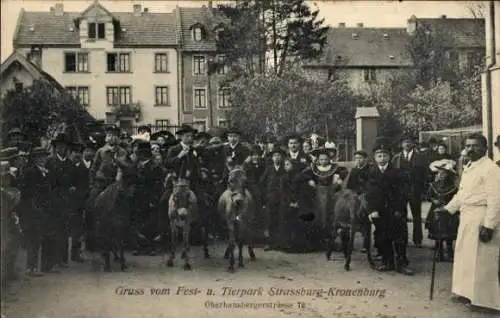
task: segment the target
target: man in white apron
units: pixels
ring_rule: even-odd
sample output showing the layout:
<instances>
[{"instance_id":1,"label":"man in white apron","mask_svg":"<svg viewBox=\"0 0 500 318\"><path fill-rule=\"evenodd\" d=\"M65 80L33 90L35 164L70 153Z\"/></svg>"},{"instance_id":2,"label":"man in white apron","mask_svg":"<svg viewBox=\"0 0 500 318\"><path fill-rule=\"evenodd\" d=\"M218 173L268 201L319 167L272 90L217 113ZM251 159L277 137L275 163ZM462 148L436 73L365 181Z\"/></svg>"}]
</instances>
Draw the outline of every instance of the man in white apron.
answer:
<instances>
[{"instance_id":1,"label":"man in white apron","mask_svg":"<svg viewBox=\"0 0 500 318\"><path fill-rule=\"evenodd\" d=\"M452 292L458 296L454 300L465 304L472 309L480 307L496 310L500 310L500 285L498 280L500 241L500 168L490 159L486 156L487 148L487 139L480 134L473 134L466 139L465 146L470 161L464 169L458 192L444 209L452 214L460 210L460 220L454 258L452 286Z\"/></svg>"}]
</instances>

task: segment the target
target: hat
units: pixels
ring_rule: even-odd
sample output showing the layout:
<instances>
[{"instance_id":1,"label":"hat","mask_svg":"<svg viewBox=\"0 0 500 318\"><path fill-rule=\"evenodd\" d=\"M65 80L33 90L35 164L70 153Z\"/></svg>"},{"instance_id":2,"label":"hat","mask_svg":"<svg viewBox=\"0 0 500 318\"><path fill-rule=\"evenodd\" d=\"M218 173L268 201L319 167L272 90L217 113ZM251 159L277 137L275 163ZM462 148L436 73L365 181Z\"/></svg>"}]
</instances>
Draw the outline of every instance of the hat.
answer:
<instances>
[{"instance_id":1,"label":"hat","mask_svg":"<svg viewBox=\"0 0 500 318\"><path fill-rule=\"evenodd\" d=\"M277 138L273 135L268 135L262 140L266 143L273 143L273 144L277 142Z\"/></svg>"},{"instance_id":2,"label":"hat","mask_svg":"<svg viewBox=\"0 0 500 318\"><path fill-rule=\"evenodd\" d=\"M286 156L286 152L282 149L279 147L274 147L272 151L270 151L270 154L271 156L275 154L275 153L279 153L282 157L285 157Z\"/></svg>"},{"instance_id":3,"label":"hat","mask_svg":"<svg viewBox=\"0 0 500 318\"><path fill-rule=\"evenodd\" d=\"M233 134L242 135L242 132L236 127L235 126L228 128L226 131L226 135Z\"/></svg>"},{"instance_id":4,"label":"hat","mask_svg":"<svg viewBox=\"0 0 500 318\"><path fill-rule=\"evenodd\" d=\"M447 159L443 159L441 160L433 161L430 165L429 167L431 171L436 172L440 170L444 170L452 172L456 174L457 173L455 170L456 162L453 160Z\"/></svg>"},{"instance_id":5,"label":"hat","mask_svg":"<svg viewBox=\"0 0 500 318\"><path fill-rule=\"evenodd\" d=\"M293 133L288 135L287 135L284 140L285 143L288 144L289 140L293 139L298 140L299 143L302 143L302 139L301 136L295 133Z\"/></svg>"},{"instance_id":6,"label":"hat","mask_svg":"<svg viewBox=\"0 0 500 318\"><path fill-rule=\"evenodd\" d=\"M384 137L380 137L378 138L377 138L374 145L373 150L372 150L374 154L379 153L385 153L390 154L391 152L391 148L390 148L388 140L387 141Z\"/></svg>"},{"instance_id":7,"label":"hat","mask_svg":"<svg viewBox=\"0 0 500 318\"><path fill-rule=\"evenodd\" d=\"M119 136L120 136L121 130L117 127L113 125L106 127L105 132L108 134L113 134Z\"/></svg>"},{"instance_id":8,"label":"hat","mask_svg":"<svg viewBox=\"0 0 500 318\"><path fill-rule=\"evenodd\" d=\"M250 148L250 155L260 155L262 154L262 150L259 146L255 145Z\"/></svg>"},{"instance_id":9,"label":"hat","mask_svg":"<svg viewBox=\"0 0 500 318\"><path fill-rule=\"evenodd\" d=\"M213 137L209 140L209 144L213 145L216 144L221 144L222 142L221 138L216 136L214 137Z\"/></svg>"},{"instance_id":10,"label":"hat","mask_svg":"<svg viewBox=\"0 0 500 318\"><path fill-rule=\"evenodd\" d=\"M48 155L50 154L45 147L34 147L30 153L31 158L32 157Z\"/></svg>"},{"instance_id":11,"label":"hat","mask_svg":"<svg viewBox=\"0 0 500 318\"><path fill-rule=\"evenodd\" d=\"M323 154L330 156L331 151L334 150L335 152L335 149L329 149L325 147L320 147L322 148L317 148L312 150L310 154L316 158Z\"/></svg>"},{"instance_id":12,"label":"hat","mask_svg":"<svg viewBox=\"0 0 500 318\"><path fill-rule=\"evenodd\" d=\"M197 133L195 138L198 139L205 139L203 138L210 140L211 136L211 135L206 132L202 132L204 131Z\"/></svg>"},{"instance_id":13,"label":"hat","mask_svg":"<svg viewBox=\"0 0 500 318\"><path fill-rule=\"evenodd\" d=\"M190 126L186 124L183 124L180 129L176 132L176 135L183 135L187 133L191 133L196 134L198 131Z\"/></svg>"},{"instance_id":14,"label":"hat","mask_svg":"<svg viewBox=\"0 0 500 318\"><path fill-rule=\"evenodd\" d=\"M500 147L500 135L497 135L496 142L493 144L497 147Z\"/></svg>"},{"instance_id":15,"label":"hat","mask_svg":"<svg viewBox=\"0 0 500 318\"><path fill-rule=\"evenodd\" d=\"M18 157L18 155L19 151L17 147L10 147L0 150L0 161L9 161Z\"/></svg>"},{"instance_id":16,"label":"hat","mask_svg":"<svg viewBox=\"0 0 500 318\"><path fill-rule=\"evenodd\" d=\"M354 152L354 155L359 155L365 158L369 157L368 156L367 152L363 150L358 150Z\"/></svg>"},{"instance_id":17,"label":"hat","mask_svg":"<svg viewBox=\"0 0 500 318\"><path fill-rule=\"evenodd\" d=\"M68 137L66 133L58 133L55 138L51 141L51 144L61 143L65 143L66 145L70 145L71 143L68 139Z\"/></svg>"},{"instance_id":18,"label":"hat","mask_svg":"<svg viewBox=\"0 0 500 318\"><path fill-rule=\"evenodd\" d=\"M16 134L21 135L25 135L21 130L20 128L16 127L14 128L9 131L8 132L8 136L14 135Z\"/></svg>"}]
</instances>

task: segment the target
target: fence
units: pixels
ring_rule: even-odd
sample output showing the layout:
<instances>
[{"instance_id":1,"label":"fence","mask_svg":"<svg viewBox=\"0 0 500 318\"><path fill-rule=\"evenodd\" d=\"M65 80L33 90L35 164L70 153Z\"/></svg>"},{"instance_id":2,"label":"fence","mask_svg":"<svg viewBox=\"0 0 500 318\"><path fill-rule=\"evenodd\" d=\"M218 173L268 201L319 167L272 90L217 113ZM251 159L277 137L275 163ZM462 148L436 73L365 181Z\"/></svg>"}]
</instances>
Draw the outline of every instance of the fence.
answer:
<instances>
[{"instance_id":1,"label":"fence","mask_svg":"<svg viewBox=\"0 0 500 318\"><path fill-rule=\"evenodd\" d=\"M455 154L459 153L462 149L462 144L465 138L469 135L473 133L482 133L482 126L478 125L474 126L466 127L454 129L449 129L437 131L424 131L420 132L419 137L419 142L428 141L432 137L438 140L438 142L442 142L447 145L448 149L450 153Z\"/></svg>"},{"instance_id":2,"label":"fence","mask_svg":"<svg viewBox=\"0 0 500 318\"><path fill-rule=\"evenodd\" d=\"M160 131L168 131L173 134L175 135L175 133L179 130L181 126L173 125L145 125L148 127L151 129L151 133L153 134ZM134 135L138 133L138 128L144 126L144 125L140 125L142 126L133 126L129 128L122 127L121 129L132 135Z\"/></svg>"}]
</instances>

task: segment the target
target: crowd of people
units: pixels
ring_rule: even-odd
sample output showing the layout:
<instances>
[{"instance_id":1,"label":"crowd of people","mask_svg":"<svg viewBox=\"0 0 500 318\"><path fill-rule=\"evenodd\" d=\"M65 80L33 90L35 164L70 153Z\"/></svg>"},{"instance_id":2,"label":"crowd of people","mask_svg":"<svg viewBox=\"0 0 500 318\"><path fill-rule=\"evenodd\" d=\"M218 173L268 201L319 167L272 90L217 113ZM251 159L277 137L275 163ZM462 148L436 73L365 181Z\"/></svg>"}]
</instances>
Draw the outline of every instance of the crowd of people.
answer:
<instances>
[{"instance_id":1,"label":"crowd of people","mask_svg":"<svg viewBox=\"0 0 500 318\"><path fill-rule=\"evenodd\" d=\"M61 132L51 142L50 147L23 147L22 132L16 129L9 137L10 147L1 150L2 172L2 194L12 202L11 214L4 216L10 226L11 240L22 232L22 244L27 252L27 274L37 276L44 272L57 272L71 261L82 262L82 250L97 251L94 211L91 207L98 195L123 176L124 169L133 167L136 175L133 205L130 220L133 230L130 236L134 255L156 255L169 231L165 217L168 200L175 180L186 180L198 200L199 214L197 226L207 228L212 237L224 237L224 223L216 208L218 199L227 187L227 176L238 167L246 172L245 184L257 206L255 237L262 237L267 245L264 250L280 250L286 252L304 252L324 250L326 239L331 233L333 207L336 193L346 187L366 199L367 219L375 226L374 245L380 263L376 269L383 272L396 271L405 275L413 275L407 251L409 243L408 222L413 228L411 239L415 247L421 248L426 226L431 239L441 236L435 222L448 211L453 215L447 222L445 245L439 256L440 260L455 260L453 291L478 305L499 309L500 290L488 275L498 270L498 246L491 243L498 235L500 212L500 169L486 157L486 139L480 135L469 136L459 157L450 156L445 144L432 140L418 145L411 136L403 136L399 149L392 149L387 139L378 138L369 156L363 149L354 153L354 168L336 163L337 152L334 144L293 134L285 138L281 146L273 136L267 136L255 144L243 143L241 130L229 128L223 138L198 131L185 124L176 133L151 134L149 126L140 127L137 135L130 137L115 126L106 129L105 145L74 142ZM427 220L422 221L422 200L431 200L432 206ZM408 220L407 206L412 213ZM454 239L458 241L453 252ZM363 251L369 248L364 242Z\"/></svg>"}]
</instances>

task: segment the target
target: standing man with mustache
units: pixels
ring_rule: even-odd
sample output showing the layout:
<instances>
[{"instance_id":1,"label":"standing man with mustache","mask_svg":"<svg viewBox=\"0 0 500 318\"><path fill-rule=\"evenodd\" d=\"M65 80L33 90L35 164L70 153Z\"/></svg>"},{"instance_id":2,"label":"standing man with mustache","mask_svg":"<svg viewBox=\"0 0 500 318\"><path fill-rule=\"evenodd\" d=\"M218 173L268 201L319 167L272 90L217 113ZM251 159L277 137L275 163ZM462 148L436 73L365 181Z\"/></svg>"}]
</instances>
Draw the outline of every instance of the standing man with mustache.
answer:
<instances>
[{"instance_id":1,"label":"standing man with mustache","mask_svg":"<svg viewBox=\"0 0 500 318\"><path fill-rule=\"evenodd\" d=\"M499 268L500 234L500 169L492 160L487 157L487 140L482 134L473 134L465 140L465 149L470 160L466 165L464 169L458 192L441 212L448 212L452 214L460 211L460 220L454 258L452 288L452 292L458 296L454 300L471 308L482 307L500 311L500 285L497 278Z\"/></svg>"}]
</instances>

